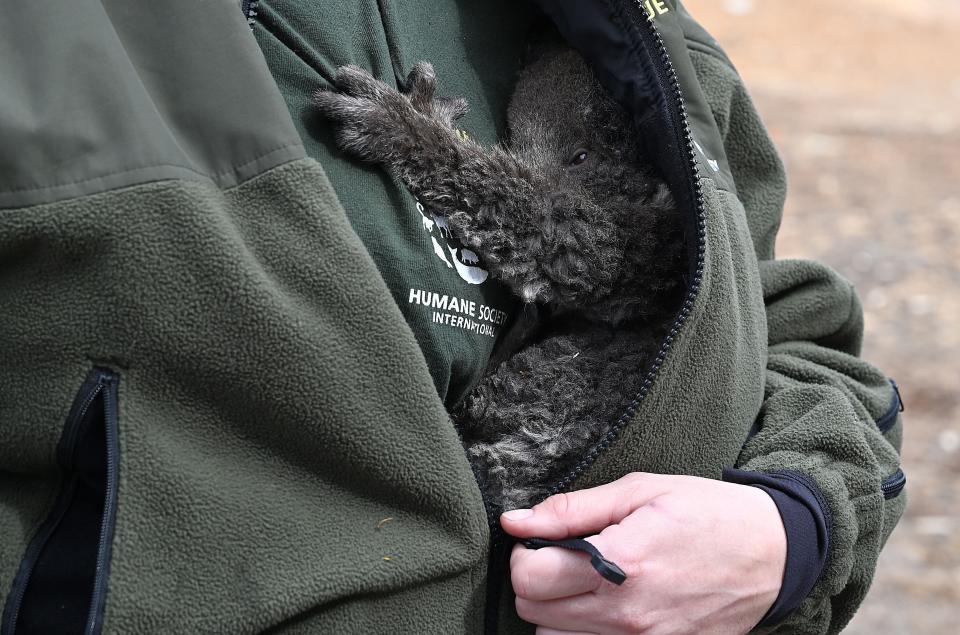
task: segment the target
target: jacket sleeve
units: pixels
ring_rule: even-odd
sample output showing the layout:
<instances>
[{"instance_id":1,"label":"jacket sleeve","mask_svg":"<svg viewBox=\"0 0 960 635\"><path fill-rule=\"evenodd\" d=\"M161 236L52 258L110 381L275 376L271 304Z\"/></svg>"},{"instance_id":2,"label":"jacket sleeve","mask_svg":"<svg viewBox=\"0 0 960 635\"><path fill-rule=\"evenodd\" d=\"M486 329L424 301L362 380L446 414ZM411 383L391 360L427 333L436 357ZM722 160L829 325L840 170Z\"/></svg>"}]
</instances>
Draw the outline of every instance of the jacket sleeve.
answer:
<instances>
[{"instance_id":1,"label":"jacket sleeve","mask_svg":"<svg viewBox=\"0 0 960 635\"><path fill-rule=\"evenodd\" d=\"M691 57L720 132L738 194L745 208L759 264L768 328L768 348L763 405L735 467L742 470L785 475L806 487L821 501L827 521L827 562L814 589L795 612L767 632L830 633L841 631L854 614L869 588L879 553L904 509L903 474L898 465L901 439L900 402L896 387L883 373L860 358L863 329L863 309L851 284L830 268L818 262L774 259L774 242L783 209L785 179L782 165L737 73L712 39L691 21L683 28L691 46Z\"/></svg>"}]
</instances>

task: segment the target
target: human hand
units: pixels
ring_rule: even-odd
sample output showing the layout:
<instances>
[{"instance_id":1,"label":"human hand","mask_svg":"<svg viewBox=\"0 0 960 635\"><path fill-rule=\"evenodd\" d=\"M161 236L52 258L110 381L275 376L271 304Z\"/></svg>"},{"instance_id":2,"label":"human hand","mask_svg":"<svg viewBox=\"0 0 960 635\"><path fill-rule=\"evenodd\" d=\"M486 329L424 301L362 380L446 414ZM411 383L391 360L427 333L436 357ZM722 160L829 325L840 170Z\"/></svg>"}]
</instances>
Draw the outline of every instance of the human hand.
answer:
<instances>
[{"instance_id":1,"label":"human hand","mask_svg":"<svg viewBox=\"0 0 960 635\"><path fill-rule=\"evenodd\" d=\"M530 510L514 510L500 516L504 531L518 538L536 537L555 540L586 535L606 558L620 566L628 576L622 587L609 583L595 571L586 555L553 547L531 550L517 544L511 556L511 576L519 616L538 626L537 635L558 635L562 633L744 634L756 625L776 600L783 578L786 554L786 534L775 502L760 488L695 477L635 473L600 487L553 496Z\"/></svg>"}]
</instances>

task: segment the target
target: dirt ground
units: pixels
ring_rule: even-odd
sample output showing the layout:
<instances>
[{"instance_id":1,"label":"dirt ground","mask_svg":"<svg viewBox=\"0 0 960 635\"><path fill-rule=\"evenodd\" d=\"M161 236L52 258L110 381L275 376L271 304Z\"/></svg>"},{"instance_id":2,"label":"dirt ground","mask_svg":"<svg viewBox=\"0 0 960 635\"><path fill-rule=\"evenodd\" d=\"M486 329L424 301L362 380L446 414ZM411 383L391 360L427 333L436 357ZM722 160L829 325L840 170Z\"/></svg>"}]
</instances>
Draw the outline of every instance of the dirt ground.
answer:
<instances>
[{"instance_id":1,"label":"dirt ground","mask_svg":"<svg viewBox=\"0 0 960 635\"><path fill-rule=\"evenodd\" d=\"M744 78L784 158L791 183L787 209L778 244L778 258L813 258L829 263L857 285L866 311L865 355L899 382L905 404L904 470L908 476L909 509L883 552L871 595L846 633L936 635L960 632L960 398L957 387L960 372L960 153L960 0L804 0L686 0L685 5L723 45Z\"/></svg>"}]
</instances>

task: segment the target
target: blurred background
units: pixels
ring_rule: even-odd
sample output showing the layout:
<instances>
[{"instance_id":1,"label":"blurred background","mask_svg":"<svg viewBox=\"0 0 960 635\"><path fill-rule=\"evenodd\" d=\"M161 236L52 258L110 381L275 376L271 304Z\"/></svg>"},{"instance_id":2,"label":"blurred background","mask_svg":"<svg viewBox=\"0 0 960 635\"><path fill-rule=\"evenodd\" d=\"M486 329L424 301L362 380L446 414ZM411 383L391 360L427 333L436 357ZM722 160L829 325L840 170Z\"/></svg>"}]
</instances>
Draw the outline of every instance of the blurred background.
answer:
<instances>
[{"instance_id":1,"label":"blurred background","mask_svg":"<svg viewBox=\"0 0 960 635\"><path fill-rule=\"evenodd\" d=\"M909 499L907 513L885 548L870 597L845 633L953 635L960 627L960 363L960 0L685 0L685 7L718 39L742 74L785 160L791 186L776 255L781 258L813 258L830 264L857 285L866 311L865 355L898 381L906 405L904 459Z\"/></svg>"}]
</instances>

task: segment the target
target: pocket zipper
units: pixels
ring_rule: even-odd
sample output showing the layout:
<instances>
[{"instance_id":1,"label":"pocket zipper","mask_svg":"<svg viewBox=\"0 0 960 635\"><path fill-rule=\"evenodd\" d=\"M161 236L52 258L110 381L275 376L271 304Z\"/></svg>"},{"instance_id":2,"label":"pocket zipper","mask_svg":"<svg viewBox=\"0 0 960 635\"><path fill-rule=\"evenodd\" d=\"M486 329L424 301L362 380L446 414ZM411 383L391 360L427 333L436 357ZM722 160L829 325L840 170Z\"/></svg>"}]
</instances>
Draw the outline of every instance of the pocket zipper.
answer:
<instances>
[{"instance_id":1,"label":"pocket zipper","mask_svg":"<svg viewBox=\"0 0 960 635\"><path fill-rule=\"evenodd\" d=\"M106 390L103 400L105 433L106 473L105 497L98 548L92 597L85 631L85 635L94 635L101 631L115 524L119 482L118 467L119 442L118 435L118 380L114 374L108 372L101 374L101 391Z\"/></svg>"},{"instance_id":2,"label":"pocket zipper","mask_svg":"<svg viewBox=\"0 0 960 635\"><path fill-rule=\"evenodd\" d=\"M906 483L906 478L902 469L898 468L894 474L882 481L881 488L885 500L889 500L899 495L904 488Z\"/></svg>"},{"instance_id":3,"label":"pocket zipper","mask_svg":"<svg viewBox=\"0 0 960 635\"><path fill-rule=\"evenodd\" d=\"M104 509L102 514L92 598L83 631L85 635L97 635L102 627L102 606L105 595L116 509L118 486L118 418L116 410L118 377L111 371L97 367L88 376L81 387L68 416L56 453L58 462L65 475L53 507L28 545L9 595L0 629L1 635L15 635L22 604L38 561L49 541L59 527L73 500L77 485L77 475L69 473L73 468L77 439L90 408L98 397L103 399L106 448L106 479Z\"/></svg>"}]
</instances>

